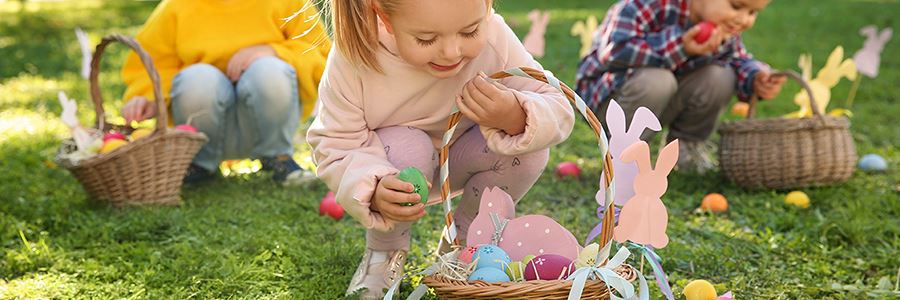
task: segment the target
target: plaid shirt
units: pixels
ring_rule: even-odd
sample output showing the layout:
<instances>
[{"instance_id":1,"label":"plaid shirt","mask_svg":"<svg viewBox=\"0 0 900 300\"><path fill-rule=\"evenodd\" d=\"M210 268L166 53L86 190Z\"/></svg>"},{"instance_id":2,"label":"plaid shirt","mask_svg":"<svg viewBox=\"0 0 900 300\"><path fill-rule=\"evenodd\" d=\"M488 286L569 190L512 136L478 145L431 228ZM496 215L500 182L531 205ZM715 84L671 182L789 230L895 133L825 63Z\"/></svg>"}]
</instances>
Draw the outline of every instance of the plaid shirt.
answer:
<instances>
[{"instance_id":1,"label":"plaid shirt","mask_svg":"<svg viewBox=\"0 0 900 300\"><path fill-rule=\"evenodd\" d=\"M594 34L594 41L589 53L580 63L576 77L578 94L595 109L626 81L635 68L654 67L671 69L678 78L708 64L728 65L736 72L737 78L736 92L740 100L746 101L752 94L753 78L758 71L768 69L767 65L753 59L745 49L739 35L730 38L714 52L708 55L689 57L685 52L681 36L694 25L689 19L688 0L622 0L611 7L601 25Z\"/></svg>"}]
</instances>

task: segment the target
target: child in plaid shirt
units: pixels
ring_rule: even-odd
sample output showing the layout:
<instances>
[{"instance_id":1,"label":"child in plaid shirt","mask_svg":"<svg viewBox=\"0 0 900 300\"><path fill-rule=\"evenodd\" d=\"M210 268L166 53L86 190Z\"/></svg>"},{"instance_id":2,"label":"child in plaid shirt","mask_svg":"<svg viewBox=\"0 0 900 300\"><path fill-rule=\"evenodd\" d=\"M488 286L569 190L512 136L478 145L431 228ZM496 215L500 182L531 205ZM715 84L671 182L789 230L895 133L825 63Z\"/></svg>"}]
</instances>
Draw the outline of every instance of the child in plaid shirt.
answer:
<instances>
[{"instance_id":1,"label":"child in plaid shirt","mask_svg":"<svg viewBox=\"0 0 900 300\"><path fill-rule=\"evenodd\" d=\"M602 118L610 99L615 98L630 119L638 107L643 106L653 111L663 126L669 127L667 141L680 139L679 168L702 172L714 167L706 140L710 137L722 110L735 93L741 101L747 101L754 94L763 99L771 99L779 94L785 77L771 75L767 65L752 58L741 41L740 33L752 27L758 14L771 1L767 0L621 0L612 6L596 32L591 51L580 63L577 75L577 91ZM701 43L694 40L700 31L699 22L709 21L717 25L709 39Z\"/></svg>"}]
</instances>

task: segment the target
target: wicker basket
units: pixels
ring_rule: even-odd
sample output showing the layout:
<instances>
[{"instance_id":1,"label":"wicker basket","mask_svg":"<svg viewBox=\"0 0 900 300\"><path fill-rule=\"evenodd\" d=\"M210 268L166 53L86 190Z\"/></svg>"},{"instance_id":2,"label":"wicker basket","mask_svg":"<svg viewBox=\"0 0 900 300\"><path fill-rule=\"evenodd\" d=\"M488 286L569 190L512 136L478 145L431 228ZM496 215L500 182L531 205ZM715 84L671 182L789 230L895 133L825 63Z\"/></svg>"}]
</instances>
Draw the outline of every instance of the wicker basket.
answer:
<instances>
[{"instance_id":1,"label":"wicker basket","mask_svg":"<svg viewBox=\"0 0 900 300\"><path fill-rule=\"evenodd\" d=\"M107 202L116 207L131 205L156 204L176 205L180 203L179 194L183 178L188 166L207 138L204 134L168 129L168 115L164 101L157 101L157 118L155 131L150 135L137 140L110 152L102 154L74 163L60 155L74 151L71 140L64 142L57 155L59 164L69 170L83 186L86 192L95 199ZM126 36L114 34L103 38L96 48L92 59L90 77L91 93L97 118L96 129L102 132L111 129L115 129L128 133L132 129L111 125L103 121L104 112L98 80L100 61L105 48L112 42L117 41L126 44L137 53L149 74L153 85L155 99L163 99L159 76L149 56L134 39Z\"/></svg>"},{"instance_id":2,"label":"wicker basket","mask_svg":"<svg viewBox=\"0 0 900 300\"><path fill-rule=\"evenodd\" d=\"M755 96L751 101L747 119L723 124L719 130L721 137L719 152L720 162L723 173L739 186L751 188L791 189L800 187L829 185L844 182L850 177L855 169L857 157L854 143L849 130L849 120L843 117L835 117L821 114L817 108L809 85L796 72L788 71L779 73L798 81L808 93L814 117L808 118L790 119L780 118L760 120L753 118L757 100Z\"/></svg>"},{"instance_id":3,"label":"wicker basket","mask_svg":"<svg viewBox=\"0 0 900 300\"><path fill-rule=\"evenodd\" d=\"M542 280L518 282L504 282L490 283L483 281L471 281L455 280L438 274L424 277L423 283L432 289L441 299L567 299L573 284L572 280ZM572 104L585 118L593 129L602 149L608 146L599 121L596 117L584 104L569 87L552 76L541 71L525 67L492 74L491 78L498 79L514 76L528 77L551 85L561 90ZM461 117L458 111L450 116L444 141L440 154L439 167L442 171L441 177L441 192L445 213L445 233L456 230L446 230L454 227L452 213L448 196L450 189L449 177L442 169L448 161L449 145L448 141ZM609 289L602 280L587 280L582 293L582 299L610 299ZM604 217L604 226L601 235L601 245L604 245L612 239L612 209ZM634 281L637 277L636 269L624 263L614 271L629 281ZM606 176L604 182L607 188L612 181L612 156L607 152L603 164ZM460 248L458 239L453 238L453 248Z\"/></svg>"}]
</instances>

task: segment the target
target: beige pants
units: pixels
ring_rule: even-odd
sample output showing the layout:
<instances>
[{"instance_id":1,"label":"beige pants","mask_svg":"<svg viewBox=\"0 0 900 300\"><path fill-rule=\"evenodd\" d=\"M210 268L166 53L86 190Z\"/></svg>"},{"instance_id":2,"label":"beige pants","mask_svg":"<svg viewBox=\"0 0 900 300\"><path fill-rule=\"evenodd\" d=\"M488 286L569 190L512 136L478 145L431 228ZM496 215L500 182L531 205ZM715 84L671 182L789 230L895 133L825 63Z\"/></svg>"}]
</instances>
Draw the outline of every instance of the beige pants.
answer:
<instances>
[{"instance_id":1,"label":"beige pants","mask_svg":"<svg viewBox=\"0 0 900 300\"><path fill-rule=\"evenodd\" d=\"M653 111L663 126L669 128L667 141L678 139L686 141L703 141L708 139L712 133L721 113L736 91L736 76L732 68L715 65L709 65L681 77L676 77L671 70L656 68L638 68L622 87L612 95L624 110L629 124L637 108L643 106ZM605 101L601 106L597 116L605 120L606 111L609 101ZM642 137L645 141L653 137L653 132L648 130Z\"/></svg>"}]
</instances>

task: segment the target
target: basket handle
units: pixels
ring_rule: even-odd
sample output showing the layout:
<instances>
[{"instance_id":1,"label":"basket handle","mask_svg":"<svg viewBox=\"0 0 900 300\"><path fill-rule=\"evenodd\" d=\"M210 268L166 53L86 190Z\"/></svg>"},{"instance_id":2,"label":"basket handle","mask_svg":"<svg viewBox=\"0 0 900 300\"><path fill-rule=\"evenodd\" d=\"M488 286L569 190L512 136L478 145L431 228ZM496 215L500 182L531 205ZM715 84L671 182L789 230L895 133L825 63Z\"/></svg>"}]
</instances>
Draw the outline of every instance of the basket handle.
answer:
<instances>
[{"instance_id":1,"label":"basket handle","mask_svg":"<svg viewBox=\"0 0 900 300\"><path fill-rule=\"evenodd\" d=\"M817 104L814 98L813 92L807 81L799 74L792 70L788 70L786 71L779 71L772 73L772 75L785 76L792 79L800 84L809 96L810 106L815 116L819 117L821 114L817 108ZM749 107L746 119L750 120L754 118L756 107L759 101L759 95L753 94L751 98L749 103Z\"/></svg>"},{"instance_id":2,"label":"basket handle","mask_svg":"<svg viewBox=\"0 0 900 300\"><path fill-rule=\"evenodd\" d=\"M492 79L499 79L516 76L534 79L548 84L560 90L589 124L598 140L599 149L604 157L603 168L605 176L603 183L607 190L608 196L611 192L609 188L613 178L612 156L608 149L608 142L599 120L578 95L573 90L553 76L552 72L525 67L520 67L498 72L488 76ZM441 185L441 199L444 205L445 217L445 227L440 239L446 238L452 243L453 247L459 247L459 240L456 234L456 226L453 220L453 213L449 198L450 189L448 159L450 146L449 142L462 116L461 112L454 108L454 112L450 115L446 131L443 137L443 145L440 151L439 165ZM613 202L609 201L603 220L603 225L600 237L601 245L605 245L612 239L614 210L609 209Z\"/></svg>"},{"instance_id":3,"label":"basket handle","mask_svg":"<svg viewBox=\"0 0 900 300\"><path fill-rule=\"evenodd\" d=\"M97 121L97 128L103 128L104 122L102 117L104 114L103 102L98 80L100 66L102 55L109 44L115 41L121 42L134 50L141 60L150 78L157 107L157 115L156 130L164 130L168 125L168 114L164 97L163 99L162 94L159 75L149 54L141 47L137 41L130 37L119 34L113 34L105 36L97 46L92 56L90 74L90 89Z\"/></svg>"}]
</instances>

